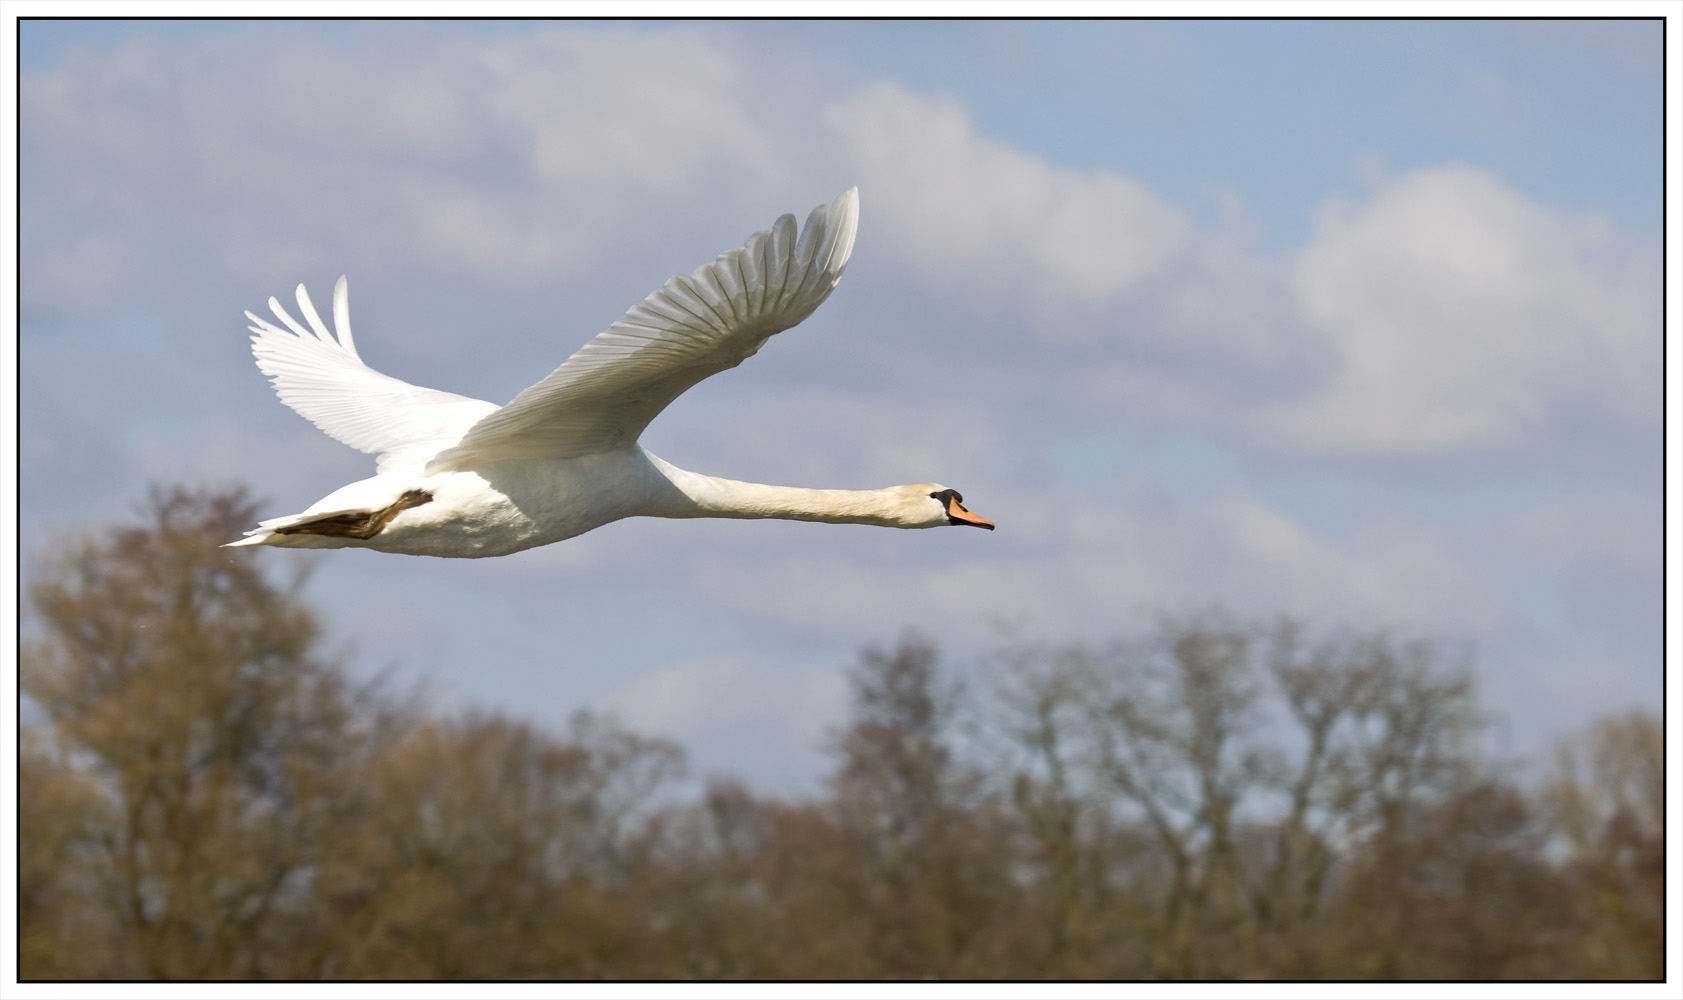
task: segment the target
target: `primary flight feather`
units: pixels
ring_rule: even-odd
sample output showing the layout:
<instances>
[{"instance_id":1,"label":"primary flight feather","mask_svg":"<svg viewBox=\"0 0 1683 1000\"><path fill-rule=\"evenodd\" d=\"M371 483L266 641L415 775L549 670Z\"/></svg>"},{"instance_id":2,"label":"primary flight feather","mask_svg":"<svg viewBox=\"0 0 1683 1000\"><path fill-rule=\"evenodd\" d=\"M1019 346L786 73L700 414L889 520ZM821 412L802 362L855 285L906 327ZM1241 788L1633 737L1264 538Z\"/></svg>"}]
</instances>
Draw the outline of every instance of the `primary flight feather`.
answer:
<instances>
[{"instance_id":1,"label":"primary flight feather","mask_svg":"<svg viewBox=\"0 0 1683 1000\"><path fill-rule=\"evenodd\" d=\"M301 284L296 291L302 325L272 297L268 303L280 326L249 313L256 361L283 401L336 440L376 456L376 476L342 487L298 515L267 520L232 544L314 548L356 546L401 553L462 557L497 556L569 538L623 517L762 517L913 528L963 524L992 529L994 524L966 509L958 492L932 482L865 491L800 489L739 482L680 470L643 449L637 439L651 420L690 386L753 355L770 336L798 324L824 302L840 279L853 247L859 214L856 188L814 209L798 236L790 214L689 275L676 275L542 379L503 406L409 384L377 372L362 363L351 335L346 278L335 285L331 334Z\"/></svg>"}]
</instances>

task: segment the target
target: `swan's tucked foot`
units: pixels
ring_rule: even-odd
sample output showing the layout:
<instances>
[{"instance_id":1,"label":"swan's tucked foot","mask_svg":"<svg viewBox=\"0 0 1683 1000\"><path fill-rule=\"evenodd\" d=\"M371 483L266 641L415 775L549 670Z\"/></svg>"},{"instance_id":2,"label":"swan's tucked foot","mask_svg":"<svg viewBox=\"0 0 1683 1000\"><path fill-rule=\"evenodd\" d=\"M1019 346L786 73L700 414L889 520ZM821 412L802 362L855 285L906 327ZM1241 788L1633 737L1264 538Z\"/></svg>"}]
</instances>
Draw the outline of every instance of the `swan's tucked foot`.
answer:
<instances>
[{"instance_id":1,"label":"swan's tucked foot","mask_svg":"<svg viewBox=\"0 0 1683 1000\"><path fill-rule=\"evenodd\" d=\"M401 511L425 504L433 500L433 494L419 489L412 489L405 492L393 503L379 510L340 513L300 523L273 528L274 533L283 535L311 534L353 538L366 540L375 536Z\"/></svg>"}]
</instances>

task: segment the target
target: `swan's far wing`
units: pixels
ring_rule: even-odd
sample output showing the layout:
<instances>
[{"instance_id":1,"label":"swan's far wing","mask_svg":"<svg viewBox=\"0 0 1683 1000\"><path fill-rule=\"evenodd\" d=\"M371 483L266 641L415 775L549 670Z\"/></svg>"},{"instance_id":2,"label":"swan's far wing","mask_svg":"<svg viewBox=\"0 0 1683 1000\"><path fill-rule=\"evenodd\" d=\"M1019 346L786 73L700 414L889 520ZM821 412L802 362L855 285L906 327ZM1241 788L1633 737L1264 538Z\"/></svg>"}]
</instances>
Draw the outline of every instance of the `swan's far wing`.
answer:
<instances>
[{"instance_id":1,"label":"swan's far wing","mask_svg":"<svg viewBox=\"0 0 1683 1000\"><path fill-rule=\"evenodd\" d=\"M246 311L251 323L253 350L260 370L270 377L280 399L333 438L359 450L377 455L377 470L382 472L409 464L420 464L459 440L468 429L497 407L492 403L412 385L375 371L362 362L355 348L349 324L347 280L342 276L334 288L334 320L337 339L327 331L302 285L297 288L298 305L310 328L306 330L271 297L268 303L285 330Z\"/></svg>"},{"instance_id":2,"label":"swan's far wing","mask_svg":"<svg viewBox=\"0 0 1683 1000\"><path fill-rule=\"evenodd\" d=\"M828 206L814 208L797 240L793 216L784 215L772 227L686 276L677 275L576 352L555 371L473 426L458 445L439 454L428 466L430 472L487 460L579 456L631 445L660 411L692 385L753 355L769 337L804 320L829 296L844 270L854 242L858 212L857 189L850 189Z\"/></svg>"}]
</instances>

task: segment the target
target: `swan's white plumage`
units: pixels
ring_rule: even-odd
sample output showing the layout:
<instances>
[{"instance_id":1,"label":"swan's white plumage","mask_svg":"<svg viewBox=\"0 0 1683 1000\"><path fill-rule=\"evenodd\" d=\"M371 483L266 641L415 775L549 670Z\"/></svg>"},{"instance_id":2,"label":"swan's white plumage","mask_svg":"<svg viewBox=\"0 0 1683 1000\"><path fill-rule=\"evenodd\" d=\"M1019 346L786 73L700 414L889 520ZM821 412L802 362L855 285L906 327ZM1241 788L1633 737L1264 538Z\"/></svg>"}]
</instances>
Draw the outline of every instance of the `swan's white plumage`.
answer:
<instances>
[{"instance_id":1,"label":"swan's white plumage","mask_svg":"<svg viewBox=\"0 0 1683 1000\"><path fill-rule=\"evenodd\" d=\"M674 277L506 406L415 386L374 371L361 361L350 332L347 281L341 276L333 294L334 331L329 333L301 284L296 297L307 328L270 299L279 327L248 312L257 362L282 400L336 440L377 456L376 477L346 485L299 514L266 520L235 545L263 544L300 547L364 546L388 551L447 556L495 556L563 539L623 517L770 517L907 527L966 523L991 529L993 524L965 509L955 491L930 483L863 491L809 490L735 482L680 470L644 451L636 441L649 422L690 386L753 355L769 337L806 319L835 289L852 251L858 220L857 190L851 188L829 205L815 208L798 236L792 215L689 274Z\"/></svg>"},{"instance_id":2,"label":"swan's white plumage","mask_svg":"<svg viewBox=\"0 0 1683 1000\"><path fill-rule=\"evenodd\" d=\"M335 338L322 323L303 285L296 290L299 307L310 327L307 331L272 296L268 303L285 330L247 311L253 333L253 350L260 370L270 377L280 399L333 438L349 446L377 456L376 471L381 473L427 461L441 450L454 444L479 420L498 409L495 404L442 391L418 387L377 372L362 362L351 338L348 311L348 284L341 276L334 292Z\"/></svg>"}]
</instances>

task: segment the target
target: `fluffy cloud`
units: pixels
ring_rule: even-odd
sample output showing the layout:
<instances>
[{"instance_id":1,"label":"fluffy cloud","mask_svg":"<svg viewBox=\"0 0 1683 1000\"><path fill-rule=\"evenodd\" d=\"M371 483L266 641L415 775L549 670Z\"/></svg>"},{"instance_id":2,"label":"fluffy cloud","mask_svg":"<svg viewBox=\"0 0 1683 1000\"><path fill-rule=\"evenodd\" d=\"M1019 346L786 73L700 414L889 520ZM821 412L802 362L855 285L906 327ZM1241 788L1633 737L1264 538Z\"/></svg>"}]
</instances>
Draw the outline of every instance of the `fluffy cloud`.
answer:
<instances>
[{"instance_id":1,"label":"fluffy cloud","mask_svg":"<svg viewBox=\"0 0 1683 1000\"><path fill-rule=\"evenodd\" d=\"M245 275L300 267L318 246L353 247L391 261L419 260L503 285L526 285L590 265L632 219L654 222L649 205L696 202L699 191L736 195L763 186L785 166L770 138L752 119L741 63L726 45L702 43L684 33L542 31L488 39L428 33L410 34L411 49L376 47L359 56L314 31L272 26L220 35L213 44L128 44L114 54L82 52L28 78L22 90L25 184L76 184L78 197L31 203L21 230L38 263L27 290L38 299L88 285L91 267L97 289L143 288L157 271L156 246L137 240L113 245L109 224L148 229L167 238L186 228L206 242L238 243L242 253L216 263ZM704 203L678 219L713 221Z\"/></svg>"},{"instance_id":2,"label":"fluffy cloud","mask_svg":"<svg viewBox=\"0 0 1683 1000\"><path fill-rule=\"evenodd\" d=\"M1067 297L1100 302L1139 285L1185 249L1192 233L1185 216L1133 179L1109 170L1071 171L978 133L966 109L953 99L914 94L893 83L881 81L829 106L826 116L847 154L869 186L883 233L899 255L952 292L994 303L1005 297L1052 303Z\"/></svg>"},{"instance_id":3,"label":"fluffy cloud","mask_svg":"<svg viewBox=\"0 0 1683 1000\"><path fill-rule=\"evenodd\" d=\"M1299 260L1294 286L1304 312L1336 353L1336 370L1325 386L1270 413L1268 424L1289 442L1309 449L1363 453L1425 453L1514 445L1569 408L1587 408L1634 420L1654 418L1661 402L1654 360L1661 331L1657 274L1597 220L1557 211L1528 200L1485 171L1451 165L1383 180L1365 205L1334 201L1321 216L1312 244Z\"/></svg>"}]
</instances>

